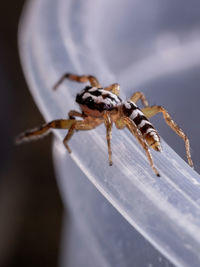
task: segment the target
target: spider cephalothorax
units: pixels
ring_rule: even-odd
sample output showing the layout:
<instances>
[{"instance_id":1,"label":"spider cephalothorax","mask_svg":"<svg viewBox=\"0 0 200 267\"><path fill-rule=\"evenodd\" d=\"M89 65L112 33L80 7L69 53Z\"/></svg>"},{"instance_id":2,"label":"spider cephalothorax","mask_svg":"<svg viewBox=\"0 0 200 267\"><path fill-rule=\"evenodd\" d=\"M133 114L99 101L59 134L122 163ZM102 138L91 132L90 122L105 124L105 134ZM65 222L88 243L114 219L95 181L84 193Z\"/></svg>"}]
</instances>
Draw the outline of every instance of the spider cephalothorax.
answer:
<instances>
[{"instance_id":1,"label":"spider cephalothorax","mask_svg":"<svg viewBox=\"0 0 200 267\"><path fill-rule=\"evenodd\" d=\"M182 130L172 119L167 111L162 106L149 106L147 101L143 93L139 92L134 93L130 99L126 101L122 101L118 94L120 89L119 84L113 84L107 87L102 88L98 80L94 76L88 75L78 75L67 73L61 77L61 78L54 87L55 90L63 81L66 78L73 81L82 82L90 82L90 86L86 86L76 97L76 101L80 106L82 113L74 110L69 112L69 119L61 119L52 121L38 128L22 133L17 139L17 143L19 143L27 140L31 140L44 135L51 129L68 129L68 133L62 142L70 153L71 151L68 145L68 141L76 130L91 130L103 123L105 124L109 158L109 164L112 165L111 136L112 124L114 123L119 130L127 127L136 138L145 151L150 164L156 175L160 176L158 171L155 167L153 161L149 148L150 147L157 151L161 152L160 138L158 133L148 119L160 112L162 113L167 124L185 141L186 153L189 165L193 168L193 163L191 158L189 140ZM136 104L139 99L143 102L144 108L140 109ZM76 120L75 117L80 117L82 120Z\"/></svg>"}]
</instances>

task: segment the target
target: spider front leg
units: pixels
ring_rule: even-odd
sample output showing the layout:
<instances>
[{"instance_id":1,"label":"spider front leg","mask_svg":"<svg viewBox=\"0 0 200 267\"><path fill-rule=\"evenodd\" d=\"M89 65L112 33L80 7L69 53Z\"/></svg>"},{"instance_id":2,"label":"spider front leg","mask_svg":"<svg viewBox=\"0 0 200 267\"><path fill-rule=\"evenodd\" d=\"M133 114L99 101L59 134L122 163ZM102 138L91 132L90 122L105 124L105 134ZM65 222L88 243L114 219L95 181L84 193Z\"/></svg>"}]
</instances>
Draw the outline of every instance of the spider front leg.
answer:
<instances>
[{"instance_id":1,"label":"spider front leg","mask_svg":"<svg viewBox=\"0 0 200 267\"><path fill-rule=\"evenodd\" d=\"M106 113L105 112L104 118L104 122L106 129L106 134L107 142L108 150L109 160L109 164L111 167L113 163L112 162L112 153L111 146L112 130L112 122L110 116Z\"/></svg>"},{"instance_id":2,"label":"spider front leg","mask_svg":"<svg viewBox=\"0 0 200 267\"><path fill-rule=\"evenodd\" d=\"M166 109L161 106L150 106L152 107L147 107L143 109L142 110L142 111L148 119L149 118L161 112L162 113L164 118L166 122L174 132L178 135L184 140L185 144L187 160L188 160L188 164L192 167L193 167L193 162L191 158L190 147L190 145L189 140L187 136L183 131L173 120L169 114Z\"/></svg>"},{"instance_id":3,"label":"spider front leg","mask_svg":"<svg viewBox=\"0 0 200 267\"><path fill-rule=\"evenodd\" d=\"M115 84L111 84L110 86L104 88L104 90L110 91L114 94L118 96L119 96L120 90L120 85L117 83L113 83Z\"/></svg>"},{"instance_id":4,"label":"spider front leg","mask_svg":"<svg viewBox=\"0 0 200 267\"><path fill-rule=\"evenodd\" d=\"M68 115L70 120L71 119L75 119L75 117L79 117L84 118L86 117L86 115L75 110L70 110L72 111L69 111Z\"/></svg>"},{"instance_id":5,"label":"spider front leg","mask_svg":"<svg viewBox=\"0 0 200 267\"><path fill-rule=\"evenodd\" d=\"M75 131L84 130L91 130L95 128L103 122L102 120L98 119L92 119L87 117L83 120L73 120L74 123L72 123L67 134L64 139L63 142L69 153L71 153L71 150L68 145L68 141L70 140L73 135Z\"/></svg>"},{"instance_id":6,"label":"spider front leg","mask_svg":"<svg viewBox=\"0 0 200 267\"><path fill-rule=\"evenodd\" d=\"M18 144L26 141L30 141L42 137L48 133L50 129L69 129L72 125L74 122L74 120L68 119L70 120L65 120L61 119L59 120L54 120L50 122L45 124L40 127L30 130L27 131L23 133L17 137L16 142Z\"/></svg>"},{"instance_id":7,"label":"spider front leg","mask_svg":"<svg viewBox=\"0 0 200 267\"><path fill-rule=\"evenodd\" d=\"M138 129L134 122L129 118L128 117L124 117L123 121L125 125L130 131L137 139L138 141L145 151L150 164L150 165L157 176L160 177L160 175L158 171L154 165L151 153L150 154L149 148L146 142L141 133Z\"/></svg>"},{"instance_id":8,"label":"spider front leg","mask_svg":"<svg viewBox=\"0 0 200 267\"><path fill-rule=\"evenodd\" d=\"M65 73L58 81L54 86L53 88L54 90L58 88L58 87L65 79L69 79L69 80L78 82L83 83L89 82L90 83L92 87L99 87L97 88L101 87L101 86L97 78L91 75L78 75L69 73Z\"/></svg>"},{"instance_id":9,"label":"spider front leg","mask_svg":"<svg viewBox=\"0 0 200 267\"><path fill-rule=\"evenodd\" d=\"M139 92L135 92L130 99L131 101L135 103L140 99L142 103L144 106L144 107L148 107L149 106L148 102L146 98L142 92L138 91Z\"/></svg>"}]
</instances>

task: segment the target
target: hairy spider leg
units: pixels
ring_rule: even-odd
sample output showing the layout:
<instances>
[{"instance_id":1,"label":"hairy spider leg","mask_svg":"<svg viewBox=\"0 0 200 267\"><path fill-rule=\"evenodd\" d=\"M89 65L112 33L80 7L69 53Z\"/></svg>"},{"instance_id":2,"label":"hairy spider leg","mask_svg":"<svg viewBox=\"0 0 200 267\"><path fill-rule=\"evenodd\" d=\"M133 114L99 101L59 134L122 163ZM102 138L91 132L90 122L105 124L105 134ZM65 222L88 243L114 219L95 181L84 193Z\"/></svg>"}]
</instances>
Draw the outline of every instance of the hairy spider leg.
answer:
<instances>
[{"instance_id":1,"label":"hairy spider leg","mask_svg":"<svg viewBox=\"0 0 200 267\"><path fill-rule=\"evenodd\" d=\"M157 114L158 113L162 113L163 117L164 117L165 121L170 127L173 131L183 139L185 143L186 153L187 159L190 166L193 167L193 162L191 158L190 147L190 145L189 140L187 136L183 131L173 120L169 114L166 109L161 106L150 106L152 107L147 107L142 109L142 111L145 115L148 119L149 118Z\"/></svg>"},{"instance_id":2,"label":"hairy spider leg","mask_svg":"<svg viewBox=\"0 0 200 267\"><path fill-rule=\"evenodd\" d=\"M69 129L72 125L74 122L74 120L65 120L62 119L58 120L54 120L50 122L45 124L40 127L33 129L27 131L23 133L16 138L16 143L18 144L26 141L30 141L44 136L49 133L49 130L52 129Z\"/></svg>"},{"instance_id":3,"label":"hairy spider leg","mask_svg":"<svg viewBox=\"0 0 200 267\"><path fill-rule=\"evenodd\" d=\"M120 85L117 83L113 83L115 84L111 84L110 86L104 88L104 90L109 91L110 91L114 94L118 96L119 96L120 90Z\"/></svg>"},{"instance_id":4,"label":"hairy spider leg","mask_svg":"<svg viewBox=\"0 0 200 267\"><path fill-rule=\"evenodd\" d=\"M126 126L130 131L136 138L145 151L150 164L155 174L159 177L160 177L160 175L158 171L154 165L154 164L151 153L150 153L148 145L141 133L134 122L129 118L128 117L124 117L123 119L124 123Z\"/></svg>"},{"instance_id":5,"label":"hairy spider leg","mask_svg":"<svg viewBox=\"0 0 200 267\"><path fill-rule=\"evenodd\" d=\"M73 119L73 122L70 127L68 132L63 141L63 142L69 153L71 153L71 149L69 148L68 144L67 144L70 139L74 133L75 131L84 130L91 130L95 128L103 122L101 119L94 119L91 121L89 117L87 117L83 120L77 120Z\"/></svg>"},{"instance_id":6,"label":"hairy spider leg","mask_svg":"<svg viewBox=\"0 0 200 267\"><path fill-rule=\"evenodd\" d=\"M65 79L69 79L69 80L78 82L83 83L89 82L90 83L92 87L96 87L100 88L101 86L97 78L91 75L78 75L69 73L65 73L58 81L54 86L53 88L54 90L58 88L58 87Z\"/></svg>"},{"instance_id":7,"label":"hairy spider leg","mask_svg":"<svg viewBox=\"0 0 200 267\"><path fill-rule=\"evenodd\" d=\"M135 92L131 97L129 100L135 103L139 100L141 100L141 101L144 106L144 107L148 107L149 106L148 102L146 98L142 92L138 91L139 92Z\"/></svg>"},{"instance_id":8,"label":"hairy spider leg","mask_svg":"<svg viewBox=\"0 0 200 267\"><path fill-rule=\"evenodd\" d=\"M112 162L112 153L111 146L112 130L112 121L109 115L107 114L109 113L105 113L104 116L104 122L106 129L106 135L108 150L109 160L109 164L111 167L113 163Z\"/></svg>"}]
</instances>

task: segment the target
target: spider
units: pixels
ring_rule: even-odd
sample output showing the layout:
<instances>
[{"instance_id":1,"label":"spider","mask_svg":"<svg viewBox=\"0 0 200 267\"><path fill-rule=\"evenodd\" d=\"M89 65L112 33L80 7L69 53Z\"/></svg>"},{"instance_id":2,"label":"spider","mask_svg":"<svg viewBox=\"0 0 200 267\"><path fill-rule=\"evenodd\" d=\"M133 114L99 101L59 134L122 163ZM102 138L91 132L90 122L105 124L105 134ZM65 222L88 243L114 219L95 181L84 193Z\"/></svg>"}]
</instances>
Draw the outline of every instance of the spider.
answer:
<instances>
[{"instance_id":1,"label":"spider","mask_svg":"<svg viewBox=\"0 0 200 267\"><path fill-rule=\"evenodd\" d=\"M54 120L41 126L41 127L27 131L18 136L15 142L19 143L40 137L47 133L51 129L68 129L68 132L63 141L64 144L69 153L71 153L68 143L75 131L86 130L91 130L104 123L106 130L106 136L108 149L109 165L112 165L111 136L112 124L115 123L116 128L121 129L127 127L134 136L145 151L151 167L156 175L160 177L160 175L154 164L149 148L150 147L159 152L161 152L160 136L148 119L160 112L162 113L166 122L185 142L186 153L189 165L193 168L193 163L191 157L189 139L183 131L172 119L166 109L161 106L149 106L148 102L143 93L138 91L133 94L129 100L124 101L119 97L120 85L115 83L103 88L100 84L97 78L91 75L78 75L69 73L65 73L53 87L54 91L66 79L82 83L90 82L90 86L86 86L76 97L76 101L79 105L82 111L81 113L75 110L72 110L68 113L69 117L68 119L62 119ZM144 107L141 110L135 103L140 99ZM81 118L78 121L75 117Z\"/></svg>"}]
</instances>

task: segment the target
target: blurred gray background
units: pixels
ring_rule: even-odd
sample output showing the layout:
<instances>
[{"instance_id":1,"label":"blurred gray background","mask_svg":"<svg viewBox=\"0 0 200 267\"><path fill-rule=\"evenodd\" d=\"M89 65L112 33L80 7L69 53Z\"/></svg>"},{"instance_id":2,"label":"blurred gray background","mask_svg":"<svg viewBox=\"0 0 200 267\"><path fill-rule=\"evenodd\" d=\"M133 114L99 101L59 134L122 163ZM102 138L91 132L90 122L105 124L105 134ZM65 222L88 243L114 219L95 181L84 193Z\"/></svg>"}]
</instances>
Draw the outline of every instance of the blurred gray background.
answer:
<instances>
[{"instance_id":1,"label":"blurred gray background","mask_svg":"<svg viewBox=\"0 0 200 267\"><path fill-rule=\"evenodd\" d=\"M21 69L18 52L17 39L18 24L24 0L17 0L13 1L2 1L0 11L0 81L1 95L0 102L1 130L0 134L1 138L0 175L0 266L57 266L60 235L62 210L62 205L59 195L52 165L51 148L51 138L49 137L43 140L30 145L14 146L14 140L15 136L29 127L33 127L43 123L43 119L33 101L28 89Z\"/></svg>"}]
</instances>

